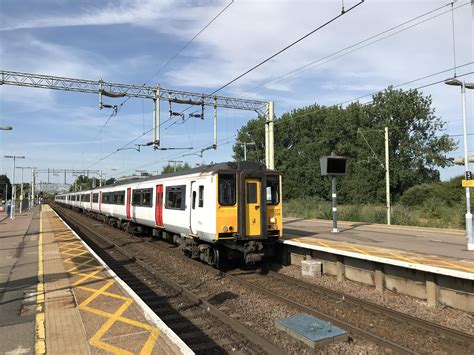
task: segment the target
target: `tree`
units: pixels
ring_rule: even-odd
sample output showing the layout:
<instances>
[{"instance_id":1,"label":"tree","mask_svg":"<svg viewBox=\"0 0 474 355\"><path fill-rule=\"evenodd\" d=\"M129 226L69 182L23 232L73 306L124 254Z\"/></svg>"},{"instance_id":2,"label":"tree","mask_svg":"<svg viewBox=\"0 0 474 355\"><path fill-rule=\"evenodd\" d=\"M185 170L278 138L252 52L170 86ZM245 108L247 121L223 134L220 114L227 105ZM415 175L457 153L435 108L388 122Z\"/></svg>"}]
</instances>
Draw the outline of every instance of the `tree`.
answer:
<instances>
[{"instance_id":1,"label":"tree","mask_svg":"<svg viewBox=\"0 0 474 355\"><path fill-rule=\"evenodd\" d=\"M6 176L8 175L2 174L4 175L0 175L0 200L7 200L11 198L11 184L9 178Z\"/></svg>"},{"instance_id":2,"label":"tree","mask_svg":"<svg viewBox=\"0 0 474 355\"><path fill-rule=\"evenodd\" d=\"M181 171L186 170L191 168L191 167L187 162L183 164L180 163L175 165L173 164L168 164L165 166L163 168L161 173L163 174L167 173L171 173L175 171Z\"/></svg>"},{"instance_id":3,"label":"tree","mask_svg":"<svg viewBox=\"0 0 474 355\"><path fill-rule=\"evenodd\" d=\"M105 185L111 185L115 183L116 181L116 179L114 178L110 178L105 181Z\"/></svg>"},{"instance_id":4,"label":"tree","mask_svg":"<svg viewBox=\"0 0 474 355\"><path fill-rule=\"evenodd\" d=\"M87 190L92 189L93 183L93 179L88 177L88 176L81 175L77 177L77 178L71 186L69 190L70 192L77 191Z\"/></svg>"},{"instance_id":5,"label":"tree","mask_svg":"<svg viewBox=\"0 0 474 355\"><path fill-rule=\"evenodd\" d=\"M416 90L395 90L390 87L384 91L374 95L372 104L363 106L357 102L344 108L338 106L326 107L317 104L297 109L283 115L275 121L275 166L283 175L283 193L285 198L316 196L330 199L330 179L320 176L319 160L321 156L328 155L333 151L349 158L349 176L338 179L338 198L343 202L363 203L384 201L385 195L384 139L383 130L385 126L389 127L390 137L389 142L392 198L396 199L409 188L423 182L439 181L438 166L444 167L450 164L445 154L455 148L454 141L445 134L440 135L445 123L435 114L430 96L426 97ZM256 148L248 151L248 159L263 162L264 152L264 118L259 118L249 122L238 132L237 141L256 142ZM243 157L243 148L239 145L234 145L234 158L240 161Z\"/></svg>"}]
</instances>

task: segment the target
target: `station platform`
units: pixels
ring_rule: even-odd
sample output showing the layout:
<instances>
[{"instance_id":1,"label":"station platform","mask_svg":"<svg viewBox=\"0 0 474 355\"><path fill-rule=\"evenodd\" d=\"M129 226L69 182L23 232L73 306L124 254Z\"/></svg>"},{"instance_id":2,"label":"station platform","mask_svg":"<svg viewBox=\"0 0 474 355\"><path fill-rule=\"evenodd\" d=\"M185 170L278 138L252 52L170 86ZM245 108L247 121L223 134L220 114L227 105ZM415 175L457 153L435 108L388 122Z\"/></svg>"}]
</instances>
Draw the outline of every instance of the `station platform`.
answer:
<instances>
[{"instance_id":1,"label":"station platform","mask_svg":"<svg viewBox=\"0 0 474 355\"><path fill-rule=\"evenodd\" d=\"M467 250L465 231L457 230L381 225L351 222L338 222L339 233L332 233L332 221L324 220L310 220L287 218L283 221L284 236L281 241L285 246L286 255L292 264L298 264L305 258L321 259L325 273L336 275L341 280L346 278L375 286L381 290L387 288L427 300L434 305L440 300L445 304L458 308L474 311L474 252ZM421 283L423 287L416 286ZM448 296L448 290L452 291Z\"/></svg>"},{"instance_id":2,"label":"station platform","mask_svg":"<svg viewBox=\"0 0 474 355\"><path fill-rule=\"evenodd\" d=\"M99 353L142 354L193 354L187 345L154 314L124 282L118 278L78 236L68 228L49 206L44 205L17 216L15 220L6 219L0 223L0 238L2 242L0 250L0 332L0 352L7 354L31 353L42 354L46 353L83 354Z\"/></svg>"}]
</instances>

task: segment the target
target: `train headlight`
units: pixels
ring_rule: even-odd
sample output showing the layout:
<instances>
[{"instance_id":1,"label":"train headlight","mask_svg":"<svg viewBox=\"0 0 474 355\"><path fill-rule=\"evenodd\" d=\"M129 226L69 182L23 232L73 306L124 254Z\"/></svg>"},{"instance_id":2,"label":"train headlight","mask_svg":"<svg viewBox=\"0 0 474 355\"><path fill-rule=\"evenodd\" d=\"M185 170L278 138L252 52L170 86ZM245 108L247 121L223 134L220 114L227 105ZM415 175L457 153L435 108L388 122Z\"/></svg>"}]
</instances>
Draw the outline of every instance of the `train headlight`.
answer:
<instances>
[{"instance_id":1,"label":"train headlight","mask_svg":"<svg viewBox=\"0 0 474 355\"><path fill-rule=\"evenodd\" d=\"M270 219L270 223L273 224L277 223L276 222L276 218L275 217L271 217Z\"/></svg>"},{"instance_id":2,"label":"train headlight","mask_svg":"<svg viewBox=\"0 0 474 355\"><path fill-rule=\"evenodd\" d=\"M223 231L226 232L227 232L228 228L227 226L223 226Z\"/></svg>"}]
</instances>

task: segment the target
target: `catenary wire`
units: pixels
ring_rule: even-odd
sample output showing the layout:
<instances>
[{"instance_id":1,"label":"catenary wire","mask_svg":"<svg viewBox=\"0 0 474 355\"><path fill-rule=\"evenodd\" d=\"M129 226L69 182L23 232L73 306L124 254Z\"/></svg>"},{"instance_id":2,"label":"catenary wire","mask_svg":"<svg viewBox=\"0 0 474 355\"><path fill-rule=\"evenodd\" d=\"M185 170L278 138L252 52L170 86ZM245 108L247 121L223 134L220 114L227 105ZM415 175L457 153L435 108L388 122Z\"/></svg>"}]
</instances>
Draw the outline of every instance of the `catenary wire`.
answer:
<instances>
[{"instance_id":1,"label":"catenary wire","mask_svg":"<svg viewBox=\"0 0 474 355\"><path fill-rule=\"evenodd\" d=\"M226 5L216 16L212 18L210 22L209 22L192 38L176 53L166 62L148 79L149 80L142 85L145 85L148 83L153 79L167 66L183 52L199 35L203 32L220 16L234 3L234 0L230 0L232 1Z\"/></svg>"},{"instance_id":2,"label":"catenary wire","mask_svg":"<svg viewBox=\"0 0 474 355\"><path fill-rule=\"evenodd\" d=\"M266 86L270 84L278 82L284 79L328 63L367 47L417 26L451 12L451 10L448 10L435 15L392 33L389 33L414 21L432 14L449 5L452 3L448 3L410 19L404 22L355 43L304 65L274 78L255 87L244 93L246 95ZM469 5L469 1L454 8L456 10L464 6ZM388 33L388 35L382 36Z\"/></svg>"},{"instance_id":3,"label":"catenary wire","mask_svg":"<svg viewBox=\"0 0 474 355\"><path fill-rule=\"evenodd\" d=\"M193 151L183 154L178 153L172 156L168 156L156 162L148 163L139 166L114 175L115 176L119 174L127 172L138 168L142 168L154 165L159 163L168 159L179 158L183 157L186 155L193 153ZM303 113L297 115L291 116L286 116L289 118L282 118L278 120L274 121L274 125L280 124L287 121L297 119L308 115L315 111L316 109L312 110L309 110ZM444 80L440 80L416 87L410 90L416 90L439 84L440 83L444 82ZM222 146L233 143L237 137L237 133L228 139L230 139L226 144L225 142L227 139L220 140L225 143L219 143L219 146ZM474 70L470 72L464 73L457 76L458 77L463 77L469 75L474 74ZM255 132L264 129L264 127L258 127L249 132ZM418 80L421 80L430 76L425 76L415 80L406 83L412 83ZM203 146L195 149L194 152L198 152L202 148L206 146L204 144ZM360 98L355 98L346 102L352 101L356 101ZM376 92L375 91L374 95L383 91L383 90ZM407 84L398 84L397 87L401 86ZM333 106L338 106L342 104L332 105ZM452 68L448 69L452 71ZM442 71L442 73L446 71Z\"/></svg>"},{"instance_id":4,"label":"catenary wire","mask_svg":"<svg viewBox=\"0 0 474 355\"><path fill-rule=\"evenodd\" d=\"M452 70L454 68L449 68L444 70L434 73L417 78L403 83L391 86L395 88L403 86L441 74ZM152 131L151 129L128 143L115 151L112 152L107 155L94 163L89 168L93 166L99 162L117 153L121 149L126 147L144 135ZM340 106L344 104L352 102L357 101L362 98L375 95L384 91L385 89L365 95L364 95L332 105L330 106ZM414 88L414 90L423 88L435 85L444 82L444 80L440 80ZM300 115L292 116L292 120L293 119L305 116L311 113L314 110L310 110ZM470 62L457 66L457 68L465 67L472 64L474 62ZM466 76L474 73L473 71L459 75L458 77ZM280 123L285 120L283 119L275 121L274 125ZM162 125L170 121L172 119L168 119L162 123ZM235 135L229 138L237 137ZM221 146L226 144L220 144Z\"/></svg>"},{"instance_id":5,"label":"catenary wire","mask_svg":"<svg viewBox=\"0 0 474 355\"><path fill-rule=\"evenodd\" d=\"M362 0L348 9L346 10L343 9L340 14L332 18L303 36L299 38L274 54L255 65L251 68L212 92L211 95L215 94L220 91L237 81L259 67L276 57L287 50L305 39L315 33L327 26L338 19L362 4L366 0Z\"/></svg>"},{"instance_id":6,"label":"catenary wire","mask_svg":"<svg viewBox=\"0 0 474 355\"><path fill-rule=\"evenodd\" d=\"M232 1L228 4L215 16L197 33L177 52L166 62L155 72L152 75L149 79L142 84L144 86L146 85L154 78L167 66L175 59L202 33L219 17L234 3L234 0L230 0ZM132 97L127 97L127 98L120 103L120 104L115 106L111 115L107 119L93 140L100 134L107 125L112 118L118 115L120 111L123 107Z\"/></svg>"}]
</instances>

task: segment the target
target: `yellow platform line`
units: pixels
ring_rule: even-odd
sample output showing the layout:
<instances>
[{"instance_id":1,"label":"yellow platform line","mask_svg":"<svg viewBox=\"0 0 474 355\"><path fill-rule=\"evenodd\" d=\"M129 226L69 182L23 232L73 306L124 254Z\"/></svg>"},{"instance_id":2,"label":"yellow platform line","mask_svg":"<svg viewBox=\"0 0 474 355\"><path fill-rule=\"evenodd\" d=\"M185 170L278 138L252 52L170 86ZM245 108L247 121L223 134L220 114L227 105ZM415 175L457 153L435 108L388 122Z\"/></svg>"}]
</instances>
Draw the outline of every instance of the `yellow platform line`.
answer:
<instances>
[{"instance_id":1,"label":"yellow platform line","mask_svg":"<svg viewBox=\"0 0 474 355\"><path fill-rule=\"evenodd\" d=\"M37 302L36 310L37 312L35 318L35 354L46 354L45 329L45 314L44 303L45 299L44 290L44 275L43 252L43 217L40 211L40 224L38 242L38 271L37 298L36 302Z\"/></svg>"},{"instance_id":2,"label":"yellow platform line","mask_svg":"<svg viewBox=\"0 0 474 355\"><path fill-rule=\"evenodd\" d=\"M368 246L355 246L345 242L322 241L321 239L304 237L291 236L287 240L303 245L306 244L314 244L322 246L329 249L344 250L352 250L361 254L391 259L407 261L413 264L432 266L442 267L450 269L467 271L468 272L474 272L474 269L464 264L474 264L474 261L466 260L462 260L459 262L440 259L427 259L421 255L417 255L397 253L396 251L391 251L388 249L380 249L376 247Z\"/></svg>"}]
</instances>

